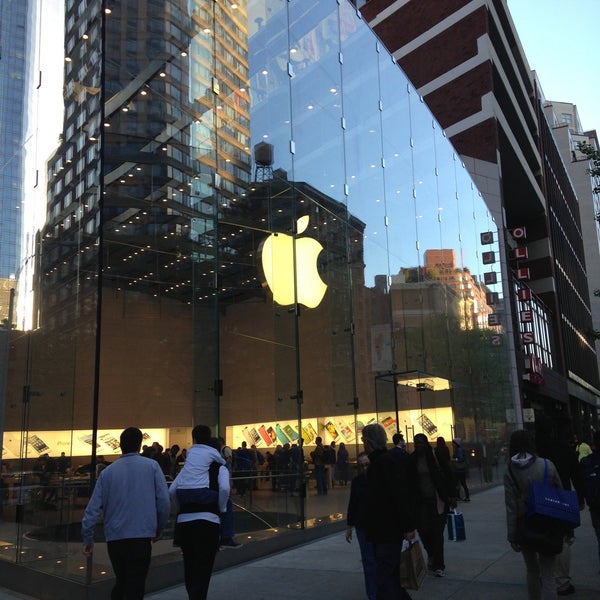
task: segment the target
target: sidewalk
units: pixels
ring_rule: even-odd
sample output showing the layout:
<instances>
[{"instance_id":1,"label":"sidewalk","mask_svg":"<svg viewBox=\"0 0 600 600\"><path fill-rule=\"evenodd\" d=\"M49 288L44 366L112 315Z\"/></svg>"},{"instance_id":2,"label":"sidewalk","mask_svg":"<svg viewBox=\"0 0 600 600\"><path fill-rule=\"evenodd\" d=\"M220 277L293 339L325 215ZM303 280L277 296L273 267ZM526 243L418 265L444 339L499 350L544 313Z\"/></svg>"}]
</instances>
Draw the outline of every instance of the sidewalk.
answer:
<instances>
[{"instance_id":1,"label":"sidewalk","mask_svg":"<svg viewBox=\"0 0 600 600\"><path fill-rule=\"evenodd\" d=\"M250 597L254 600L265 600L280 596L290 600L306 600L310 598L323 598L351 600L366 600L358 543L346 544L343 532L287 551L213 574L209 594L209 600L233 600ZM442 579L428 576L419 592L409 592L415 600L441 600L450 598L464 600L526 600L525 567L521 555L512 551L506 540L506 533L503 486L499 486L473 495L471 503L459 503L459 509L464 513L467 532L467 542L445 542L447 577ZM587 508L582 514L582 525L576 532L577 539L572 549L572 575L576 593L570 596L573 600L588 600L600 597L600 580L597 542L591 524ZM187 600L183 585L145 596L150 600Z\"/></svg>"},{"instance_id":2,"label":"sidewalk","mask_svg":"<svg viewBox=\"0 0 600 600\"><path fill-rule=\"evenodd\" d=\"M254 600L265 600L280 596L290 600L303 600L326 597L332 600L364 600L366 597L357 541L347 545L342 532L295 548L217 572L213 575L209 592L209 600L235 600L250 597ZM442 579L428 576L419 592L409 592L415 600L442 600L446 599L475 600L526 600L525 569L521 555L512 551L506 540L503 486L498 486L473 494L471 503L460 503L459 508L465 515L467 538L465 542L445 542L447 576ZM587 508L582 514L582 526L576 530L576 541L572 549L572 561L571 574L577 592L569 597L574 600L588 600L600 597L600 580L597 542L591 524ZM187 600L185 588L181 585L169 589L147 594L147 600ZM0 600L33 600L29 597L0 589Z\"/></svg>"}]
</instances>

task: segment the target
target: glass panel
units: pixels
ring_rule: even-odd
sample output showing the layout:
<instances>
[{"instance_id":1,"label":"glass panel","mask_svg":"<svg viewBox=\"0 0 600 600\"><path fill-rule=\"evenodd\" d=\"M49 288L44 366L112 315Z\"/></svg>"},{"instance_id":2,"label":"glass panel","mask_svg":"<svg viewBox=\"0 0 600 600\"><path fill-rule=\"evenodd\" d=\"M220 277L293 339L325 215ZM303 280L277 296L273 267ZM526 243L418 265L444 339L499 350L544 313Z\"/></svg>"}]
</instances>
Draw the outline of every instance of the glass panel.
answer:
<instances>
[{"instance_id":1,"label":"glass panel","mask_svg":"<svg viewBox=\"0 0 600 600\"><path fill-rule=\"evenodd\" d=\"M97 345L98 273L100 238L98 230L100 201L101 129L100 71L90 66L102 63L100 2L90 3L85 24L70 32L64 44L62 22L76 19L71 6L64 12L57 2L36 6L18 26L37 49L35 63L29 64L25 81L29 94L22 108L28 115L26 138L27 159L22 176L36 186L26 188L23 216L24 243L11 317L13 328L10 335L3 430L3 481L7 488L3 517L9 522L2 557L57 575L79 578L85 576L85 560L81 553L77 531L89 487L89 472L83 473L76 467L91 463L94 407L97 387L96 353ZM36 75L44 71L44 81Z\"/></svg>"},{"instance_id":2,"label":"glass panel","mask_svg":"<svg viewBox=\"0 0 600 600\"><path fill-rule=\"evenodd\" d=\"M499 253L497 229L463 166L420 98L349 2L254 0L235 2L124 1L113 3L69 1L45 4L31 30L44 78L41 87L31 74L26 180L39 182L23 208L31 206L18 278L3 282L13 328L0 331L2 377L6 484L4 558L88 584L112 576L100 526L91 568L80 552L79 524L100 464L118 459L120 430L134 423L145 433L145 453L160 461L169 480L184 463L177 451L189 448L192 426L204 422L231 447L236 535L252 540L344 519L348 490L333 484L350 480L364 424L380 421L390 436L400 430L409 440L423 430L429 437L461 435L481 455L506 438L505 408L510 400L501 306L503 299L499 264L485 262ZM346 449L347 460L321 468L316 439ZM171 525L152 551L164 565L181 558L171 545ZM47 131L40 107L52 105L59 117ZM327 485L328 498L312 498Z\"/></svg>"}]
</instances>

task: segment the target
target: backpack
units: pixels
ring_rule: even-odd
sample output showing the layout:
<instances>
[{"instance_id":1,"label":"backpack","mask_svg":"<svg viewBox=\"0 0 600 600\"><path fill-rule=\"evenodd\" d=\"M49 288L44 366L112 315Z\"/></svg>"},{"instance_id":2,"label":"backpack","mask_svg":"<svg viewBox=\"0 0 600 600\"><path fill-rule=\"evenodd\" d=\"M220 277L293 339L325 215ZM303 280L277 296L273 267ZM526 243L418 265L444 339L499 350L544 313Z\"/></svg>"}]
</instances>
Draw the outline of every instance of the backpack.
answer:
<instances>
[{"instance_id":1,"label":"backpack","mask_svg":"<svg viewBox=\"0 0 600 600\"><path fill-rule=\"evenodd\" d=\"M584 483L584 494L587 505L593 510L600 511L600 454L595 452L583 458L580 463L582 468Z\"/></svg>"},{"instance_id":2,"label":"backpack","mask_svg":"<svg viewBox=\"0 0 600 600\"><path fill-rule=\"evenodd\" d=\"M177 489L177 496L180 506L177 517L181 514L199 512L211 512L219 516L220 512L218 502L219 492L218 477L221 464L215 461L210 464L208 471L209 479L209 488L185 489ZM180 546L182 539L182 525L176 518L175 522L173 536L173 546Z\"/></svg>"}]
</instances>

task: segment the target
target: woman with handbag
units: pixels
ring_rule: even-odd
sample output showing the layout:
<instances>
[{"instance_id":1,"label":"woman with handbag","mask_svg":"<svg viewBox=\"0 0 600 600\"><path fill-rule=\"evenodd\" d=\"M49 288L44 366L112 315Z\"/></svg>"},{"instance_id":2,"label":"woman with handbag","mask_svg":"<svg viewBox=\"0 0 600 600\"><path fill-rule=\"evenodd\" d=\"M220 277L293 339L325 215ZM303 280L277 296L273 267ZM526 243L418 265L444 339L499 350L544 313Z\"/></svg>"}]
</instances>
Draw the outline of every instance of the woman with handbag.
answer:
<instances>
[{"instance_id":1,"label":"woman with handbag","mask_svg":"<svg viewBox=\"0 0 600 600\"><path fill-rule=\"evenodd\" d=\"M530 481L544 482L547 466L548 482L554 487L562 488L561 480L553 463L538 456L532 436L528 431L518 430L511 435L509 446L509 465L504 477L505 497L507 520L508 540L515 552L522 552L527 571L528 596L530 600L548 600L557 598L554 576L555 556L561 552L564 530L561 526L547 523L541 528L535 527L527 517L527 502Z\"/></svg>"}]
</instances>

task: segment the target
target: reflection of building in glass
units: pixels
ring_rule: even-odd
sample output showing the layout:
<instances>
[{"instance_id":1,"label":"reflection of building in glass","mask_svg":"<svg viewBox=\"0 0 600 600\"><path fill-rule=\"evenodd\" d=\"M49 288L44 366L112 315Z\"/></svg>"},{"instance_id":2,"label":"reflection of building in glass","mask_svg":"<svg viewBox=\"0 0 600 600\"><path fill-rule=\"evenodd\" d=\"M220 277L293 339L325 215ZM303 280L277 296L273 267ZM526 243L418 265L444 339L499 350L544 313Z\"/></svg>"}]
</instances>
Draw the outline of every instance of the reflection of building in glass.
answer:
<instances>
[{"instance_id":1,"label":"reflection of building in glass","mask_svg":"<svg viewBox=\"0 0 600 600\"><path fill-rule=\"evenodd\" d=\"M434 250L430 249L425 251L425 267L431 278L439 279L454 289L461 298L460 302L461 328L468 329L489 327L488 316L494 311L487 303L486 298L487 288L482 284L478 283L467 266L461 268L457 267L456 252L451 249Z\"/></svg>"},{"instance_id":2,"label":"reflection of building in glass","mask_svg":"<svg viewBox=\"0 0 600 600\"><path fill-rule=\"evenodd\" d=\"M452 249L431 250L425 250L425 267L404 268L400 274L391 277L390 295L394 336L392 346L395 350L398 386L419 387L405 382L406 378L417 380L425 386L417 393L404 389L406 401L417 407L422 401L431 410L437 407L453 406L458 429L468 439L476 437L485 441L487 435L481 429L496 430L504 426L503 399L508 382L506 374L508 368L504 351L493 344L494 336L503 332L501 325L488 326L488 315L493 314L486 302L486 288L475 281L468 268L457 268L455 253ZM437 379L449 385L427 384ZM422 392L437 392L426 397Z\"/></svg>"},{"instance_id":3,"label":"reflection of building in glass","mask_svg":"<svg viewBox=\"0 0 600 600\"><path fill-rule=\"evenodd\" d=\"M418 248L450 248L480 283L480 231L497 241L497 228L466 171L417 94L349 2L320 1L227 3L173 0L88 3L71 0L65 3L65 113L61 146L49 159L48 215L39 237L36 331L12 333L5 421L17 469L28 471L42 449L73 454L73 464L91 465L99 453L115 454L114 440L123 427L136 423L156 443L189 447L191 427L202 421L226 437L229 445L251 440L263 449L305 438L308 447L317 436L348 443L351 457L360 449L360 427L379 420L391 435L398 428L451 438L454 431L473 445L485 440L490 450L500 448L506 437L505 409L510 405L506 346L492 344L494 329L481 324L474 304L484 298L442 278L407 282L412 265L421 265ZM53 529L41 552L29 537L25 554L11 554L65 579L97 582L107 570L103 553L96 553L92 565L60 539L63 529ZM34 522L68 523L76 518L92 482L87 475L65 483L78 491L64 494L56 511L46 511L36 500L36 481L22 511L25 521L11 540L18 548ZM279 302L266 276L262 253L267 240L277 238L296 253L284 259L299 287ZM282 530L321 525L324 508L300 495L271 495ZM303 300L304 275L298 267L304 237L322 248L313 265L327 288L312 309ZM172 561L181 561L166 539L157 572L173 577ZM465 228L458 199L472 205L472 231ZM258 161L253 149L271 147L273 156ZM279 533L261 521L256 527L268 538ZM373 289L365 286L365 273L380 274Z\"/></svg>"},{"instance_id":4,"label":"reflection of building in glass","mask_svg":"<svg viewBox=\"0 0 600 600\"><path fill-rule=\"evenodd\" d=\"M0 12L0 39L2 43L2 59L0 63L0 95L2 99L0 106L0 191L2 220L0 224L0 278L5 279L15 276L18 268L21 223L20 216L20 206L23 194L22 181L23 158L21 145L23 136L26 113L25 109L26 101L25 89L28 3L3 3Z\"/></svg>"},{"instance_id":5,"label":"reflection of building in glass","mask_svg":"<svg viewBox=\"0 0 600 600\"><path fill-rule=\"evenodd\" d=\"M0 6L0 41L2 53L0 63L0 153L0 267L0 322L8 318L9 306L9 297L8 290L15 287L15 281L19 268L22 223L23 177L24 152L22 146L26 124L27 108L26 83L28 19L31 9L28 2L8 2Z\"/></svg>"},{"instance_id":6,"label":"reflection of building in glass","mask_svg":"<svg viewBox=\"0 0 600 600\"><path fill-rule=\"evenodd\" d=\"M498 258L505 272L504 294L510 321L505 341L512 350L519 379L513 391L517 408L524 406L536 410L536 421L548 418L556 429L567 420L578 434L588 437L598 425L597 407L600 400L600 383L594 341L589 334L592 324L579 205L544 109L546 105L539 83L529 69L505 3L490 0L479 4L458 3L452 7L431 6L427 11L419 0L400 3L365 2L361 11L431 109L478 184L491 211L502 226ZM546 312L537 322L546 324L536 333L521 320L539 311ZM531 355L542 364L542 377L530 378ZM533 296L525 301L516 296L520 281L526 283ZM519 409L516 423L523 425ZM532 304L523 309L523 302Z\"/></svg>"}]
</instances>

